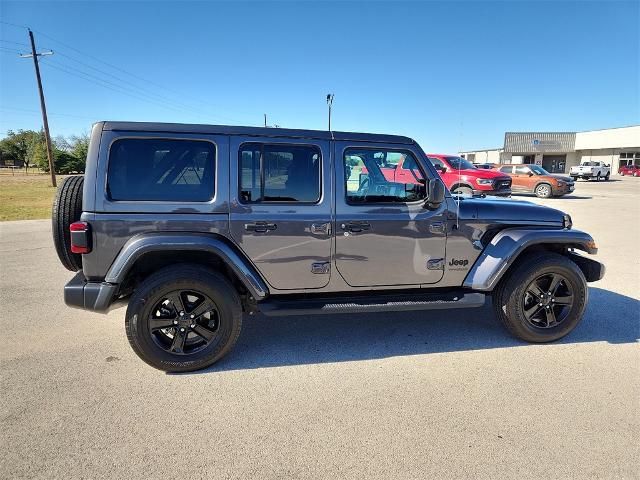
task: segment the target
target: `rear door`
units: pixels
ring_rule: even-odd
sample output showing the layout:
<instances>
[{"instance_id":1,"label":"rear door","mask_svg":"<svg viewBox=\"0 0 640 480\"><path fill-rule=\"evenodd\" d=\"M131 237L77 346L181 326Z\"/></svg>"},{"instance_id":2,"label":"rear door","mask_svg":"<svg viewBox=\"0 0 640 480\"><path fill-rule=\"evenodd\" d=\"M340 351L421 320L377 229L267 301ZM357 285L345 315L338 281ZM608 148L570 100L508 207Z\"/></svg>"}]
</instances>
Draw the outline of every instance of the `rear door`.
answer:
<instances>
[{"instance_id":1,"label":"rear door","mask_svg":"<svg viewBox=\"0 0 640 480\"><path fill-rule=\"evenodd\" d=\"M331 208L330 145L328 141L305 140L278 140L250 137L232 137L230 145L231 159L230 177L231 181L230 227L232 237L260 272L271 287L280 290L314 289L323 287L329 282L331 250Z\"/></svg>"},{"instance_id":2,"label":"rear door","mask_svg":"<svg viewBox=\"0 0 640 480\"><path fill-rule=\"evenodd\" d=\"M423 158L420 152L411 145L377 144L336 142L335 150L336 194L336 220L335 263L338 272L350 286L416 286L439 283L443 275L446 239L446 208L444 203L434 211L424 208L426 193L425 181L438 175L433 169L429 169L417 159ZM411 177L406 180L389 181L377 165L384 159L403 156L412 168L405 172ZM359 179L357 173L363 168L368 168L368 177Z\"/></svg>"}]
</instances>

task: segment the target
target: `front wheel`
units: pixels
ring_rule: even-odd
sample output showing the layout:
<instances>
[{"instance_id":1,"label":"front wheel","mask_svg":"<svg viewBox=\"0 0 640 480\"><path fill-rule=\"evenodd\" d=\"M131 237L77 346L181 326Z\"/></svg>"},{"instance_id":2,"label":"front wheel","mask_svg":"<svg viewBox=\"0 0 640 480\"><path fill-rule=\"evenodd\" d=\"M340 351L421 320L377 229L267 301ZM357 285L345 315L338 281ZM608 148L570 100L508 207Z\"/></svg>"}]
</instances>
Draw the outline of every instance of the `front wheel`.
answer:
<instances>
[{"instance_id":1,"label":"front wheel","mask_svg":"<svg viewBox=\"0 0 640 480\"><path fill-rule=\"evenodd\" d=\"M542 198L548 198L552 196L552 190L550 185L545 183L538 185L535 189L535 193L537 197Z\"/></svg>"},{"instance_id":2,"label":"front wheel","mask_svg":"<svg viewBox=\"0 0 640 480\"><path fill-rule=\"evenodd\" d=\"M596 181L598 181L598 183L601 179L601 175L599 172L596 177Z\"/></svg>"},{"instance_id":3,"label":"front wheel","mask_svg":"<svg viewBox=\"0 0 640 480\"><path fill-rule=\"evenodd\" d=\"M467 186L461 185L462 186L457 186L453 189L452 194L465 195L472 196L473 194L473 189Z\"/></svg>"},{"instance_id":4,"label":"front wheel","mask_svg":"<svg viewBox=\"0 0 640 480\"><path fill-rule=\"evenodd\" d=\"M132 348L141 359L155 368L169 372L188 372L208 367L219 360L231 350L238 338L242 323L242 310L238 294L226 278L211 270L194 265L183 264L165 268L150 276L137 287L127 309L125 323L127 337Z\"/></svg>"},{"instance_id":5,"label":"front wheel","mask_svg":"<svg viewBox=\"0 0 640 480\"><path fill-rule=\"evenodd\" d=\"M604 178L605 181L609 181L610 177L610 173L607 173Z\"/></svg>"},{"instance_id":6,"label":"front wheel","mask_svg":"<svg viewBox=\"0 0 640 480\"><path fill-rule=\"evenodd\" d=\"M582 318L588 298L588 289L585 277L577 265L566 257L555 253L540 253L528 257L503 277L493 294L493 306L496 316L512 335L525 341L539 343L549 342L562 338L573 330Z\"/></svg>"}]
</instances>

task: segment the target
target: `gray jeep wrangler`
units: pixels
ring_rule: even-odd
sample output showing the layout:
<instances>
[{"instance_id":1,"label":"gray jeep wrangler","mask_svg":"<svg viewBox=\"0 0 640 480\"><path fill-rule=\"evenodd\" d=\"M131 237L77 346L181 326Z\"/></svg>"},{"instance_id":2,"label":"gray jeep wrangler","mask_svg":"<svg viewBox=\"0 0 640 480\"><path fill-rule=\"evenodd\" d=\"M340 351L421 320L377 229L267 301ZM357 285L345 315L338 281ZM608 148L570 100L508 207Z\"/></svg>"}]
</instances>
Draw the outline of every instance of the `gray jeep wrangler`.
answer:
<instances>
[{"instance_id":1,"label":"gray jeep wrangler","mask_svg":"<svg viewBox=\"0 0 640 480\"><path fill-rule=\"evenodd\" d=\"M587 282L602 279L604 266L576 251L596 254L596 244L588 234L572 229L571 217L557 210L521 201L451 196L419 145L410 138L390 135L224 126L147 123L103 122L93 125L85 175L66 178L59 189L53 205L53 237L62 265L78 274L64 287L65 302L72 307L104 312L127 301L125 324L127 337L135 352L149 365L165 371L180 372L206 368L229 353L238 338L244 314L285 315L335 314L481 307L491 294L495 314L513 336L531 342L549 342L567 335L580 321L588 299ZM381 168L401 162L403 168L389 180Z\"/></svg>"}]
</instances>

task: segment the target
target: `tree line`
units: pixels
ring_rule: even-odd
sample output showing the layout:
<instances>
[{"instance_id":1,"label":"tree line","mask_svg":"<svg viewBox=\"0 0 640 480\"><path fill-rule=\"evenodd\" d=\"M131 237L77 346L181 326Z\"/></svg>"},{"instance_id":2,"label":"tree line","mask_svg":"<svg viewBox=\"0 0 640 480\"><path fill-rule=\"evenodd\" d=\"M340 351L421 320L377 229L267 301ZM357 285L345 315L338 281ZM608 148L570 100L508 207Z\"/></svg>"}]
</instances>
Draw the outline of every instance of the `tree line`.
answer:
<instances>
[{"instance_id":1,"label":"tree line","mask_svg":"<svg viewBox=\"0 0 640 480\"><path fill-rule=\"evenodd\" d=\"M49 166L44 131L24 130L13 131L9 130L6 137L0 141L0 165L29 168L38 168L43 171L49 172ZM80 135L74 135L66 137L61 135L52 139L52 143L55 172L61 174L84 173L89 143L89 135L85 133Z\"/></svg>"}]
</instances>

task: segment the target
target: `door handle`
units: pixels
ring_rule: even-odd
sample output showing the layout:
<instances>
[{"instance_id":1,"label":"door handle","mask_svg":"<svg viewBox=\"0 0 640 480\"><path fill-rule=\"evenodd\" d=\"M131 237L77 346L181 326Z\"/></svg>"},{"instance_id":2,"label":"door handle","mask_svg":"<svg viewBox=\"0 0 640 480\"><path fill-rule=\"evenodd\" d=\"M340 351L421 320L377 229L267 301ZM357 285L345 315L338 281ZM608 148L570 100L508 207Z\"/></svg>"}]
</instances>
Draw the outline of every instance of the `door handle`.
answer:
<instances>
[{"instance_id":1,"label":"door handle","mask_svg":"<svg viewBox=\"0 0 640 480\"><path fill-rule=\"evenodd\" d=\"M248 223L244 225L245 231L249 231L257 233L266 233L270 231L276 230L277 226L275 223L261 222L257 222L253 223Z\"/></svg>"},{"instance_id":2,"label":"door handle","mask_svg":"<svg viewBox=\"0 0 640 480\"><path fill-rule=\"evenodd\" d=\"M362 232L363 231L368 230L372 227L368 222L364 222L352 221L353 222L342 223L341 226L342 230L348 231L354 233Z\"/></svg>"}]
</instances>

